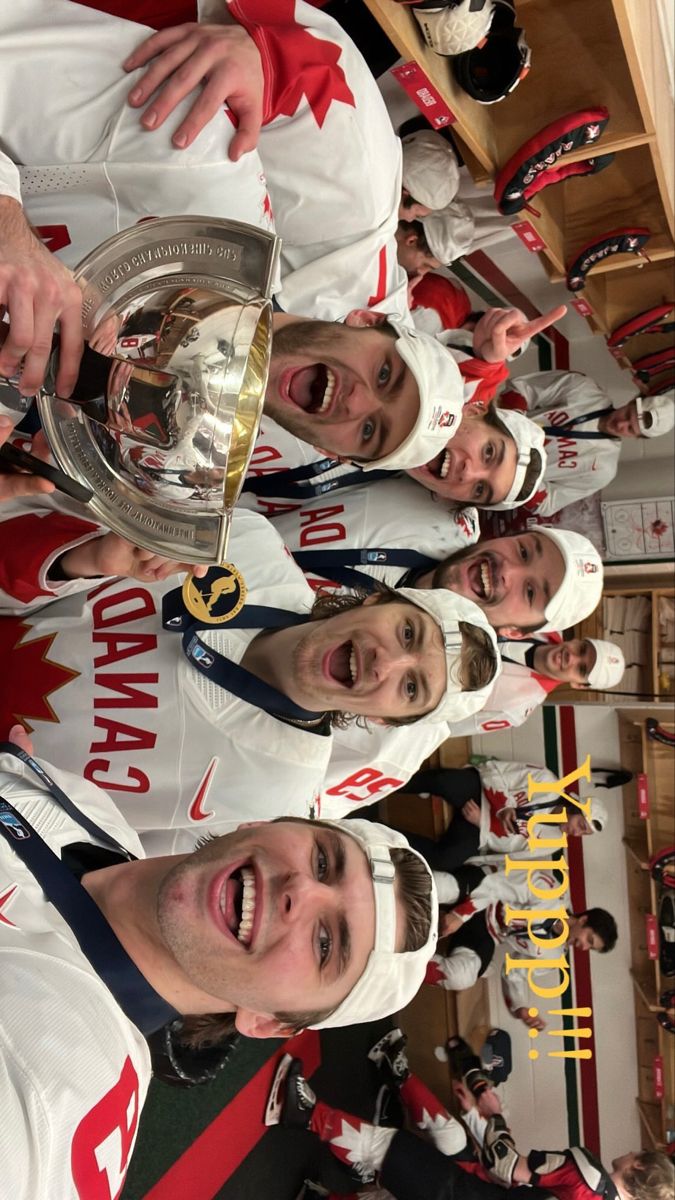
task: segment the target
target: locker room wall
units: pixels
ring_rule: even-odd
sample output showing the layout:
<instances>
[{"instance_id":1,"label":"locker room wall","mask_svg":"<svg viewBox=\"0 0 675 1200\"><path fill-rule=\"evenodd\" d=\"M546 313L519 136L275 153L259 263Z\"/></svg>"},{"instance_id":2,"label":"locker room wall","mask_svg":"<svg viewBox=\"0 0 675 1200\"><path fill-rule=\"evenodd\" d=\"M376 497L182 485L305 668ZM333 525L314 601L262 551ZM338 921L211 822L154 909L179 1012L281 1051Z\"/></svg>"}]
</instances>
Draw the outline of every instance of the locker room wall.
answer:
<instances>
[{"instance_id":1,"label":"locker room wall","mask_svg":"<svg viewBox=\"0 0 675 1200\"><path fill-rule=\"evenodd\" d=\"M600 1147L604 1163L633 1147L639 1148L640 1137L635 1098L637 1091L637 1065L632 984L629 971L630 952L621 795L618 789L599 792L610 808L611 821L602 833L582 840L588 906L599 905L613 913L619 929L619 941L610 955L591 954L592 1001L595 1042L595 1062L599 1099ZM498 972L490 981L491 1020L507 1028L513 1040L515 1070L503 1089L517 1143L523 1149L531 1146L536 1128L536 1148L553 1149L568 1144L566 1111L576 1103L584 1112L578 1070L576 1074L577 1096L568 1094L562 1061L543 1057L548 1048L541 1035L536 1041L541 1056L534 1063L527 1058L531 1043L525 1026L510 1017L502 1000ZM620 765L617 711L605 706L576 707L576 749L580 763L590 751L597 766ZM542 710L537 711L522 727L472 738L474 752L545 766ZM581 795L593 794L587 784L581 784Z\"/></svg>"}]
</instances>

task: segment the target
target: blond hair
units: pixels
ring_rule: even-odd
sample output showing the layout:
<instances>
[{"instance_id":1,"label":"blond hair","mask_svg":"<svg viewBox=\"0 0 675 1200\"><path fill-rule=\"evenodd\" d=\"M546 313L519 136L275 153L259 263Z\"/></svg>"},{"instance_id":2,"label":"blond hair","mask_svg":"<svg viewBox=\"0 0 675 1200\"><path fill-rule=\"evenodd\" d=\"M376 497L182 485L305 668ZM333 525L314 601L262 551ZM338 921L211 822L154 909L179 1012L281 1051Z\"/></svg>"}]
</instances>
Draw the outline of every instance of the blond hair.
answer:
<instances>
[{"instance_id":1,"label":"blond hair","mask_svg":"<svg viewBox=\"0 0 675 1200\"><path fill-rule=\"evenodd\" d=\"M637 1155L631 1164L622 1173L621 1186L635 1200L672 1200L675 1193L675 1164L668 1155L660 1151L643 1151Z\"/></svg>"}]
</instances>

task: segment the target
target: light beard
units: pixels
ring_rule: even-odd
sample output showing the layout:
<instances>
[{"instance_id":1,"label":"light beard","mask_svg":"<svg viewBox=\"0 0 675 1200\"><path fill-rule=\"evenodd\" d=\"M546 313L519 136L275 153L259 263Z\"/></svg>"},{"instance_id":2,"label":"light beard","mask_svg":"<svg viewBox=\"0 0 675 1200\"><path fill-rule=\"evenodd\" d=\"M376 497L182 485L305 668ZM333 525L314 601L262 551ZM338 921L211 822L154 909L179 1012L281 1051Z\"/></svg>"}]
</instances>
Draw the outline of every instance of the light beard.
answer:
<instances>
[{"instance_id":1,"label":"light beard","mask_svg":"<svg viewBox=\"0 0 675 1200\"><path fill-rule=\"evenodd\" d=\"M439 564L434 571L432 587L444 587L450 590L454 590L463 595L458 586L460 582L460 574L457 568L465 561L473 557L481 557L484 552L477 553L478 543L462 548ZM467 599L475 599L472 594Z\"/></svg>"}]
</instances>

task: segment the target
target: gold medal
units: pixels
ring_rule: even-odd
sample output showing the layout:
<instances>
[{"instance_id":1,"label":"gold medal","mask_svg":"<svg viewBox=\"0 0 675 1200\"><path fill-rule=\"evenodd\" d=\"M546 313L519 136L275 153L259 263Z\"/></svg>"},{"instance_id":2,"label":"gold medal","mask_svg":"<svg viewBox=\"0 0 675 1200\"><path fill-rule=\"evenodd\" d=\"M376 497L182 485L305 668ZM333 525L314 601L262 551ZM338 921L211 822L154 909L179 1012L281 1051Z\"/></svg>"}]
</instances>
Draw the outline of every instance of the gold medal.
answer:
<instances>
[{"instance_id":1,"label":"gold medal","mask_svg":"<svg viewBox=\"0 0 675 1200\"><path fill-rule=\"evenodd\" d=\"M243 576L232 563L224 563L210 569L204 578L196 578L192 575L187 576L182 587L182 598L185 606L189 613L203 624L219 624L226 623L237 615L246 601L247 590Z\"/></svg>"}]
</instances>

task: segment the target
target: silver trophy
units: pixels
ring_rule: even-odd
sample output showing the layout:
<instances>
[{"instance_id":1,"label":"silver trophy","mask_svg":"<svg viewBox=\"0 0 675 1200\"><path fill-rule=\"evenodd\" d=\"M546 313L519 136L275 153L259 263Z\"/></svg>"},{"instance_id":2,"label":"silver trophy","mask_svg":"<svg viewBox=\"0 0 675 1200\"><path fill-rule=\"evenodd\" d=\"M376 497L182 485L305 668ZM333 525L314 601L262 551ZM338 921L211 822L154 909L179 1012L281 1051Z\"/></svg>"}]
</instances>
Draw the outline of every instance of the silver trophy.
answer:
<instances>
[{"instance_id":1,"label":"silver trophy","mask_svg":"<svg viewBox=\"0 0 675 1200\"><path fill-rule=\"evenodd\" d=\"M87 348L72 400L55 396L56 353L38 399L40 417L53 454L64 472L91 492L88 508L102 524L138 545L171 559L208 564L224 559L232 512L244 481L262 413L271 352L272 320L271 296L281 242L274 235L238 222L198 217L153 219L111 238L83 260L74 274L83 291L82 319Z\"/></svg>"}]
</instances>

